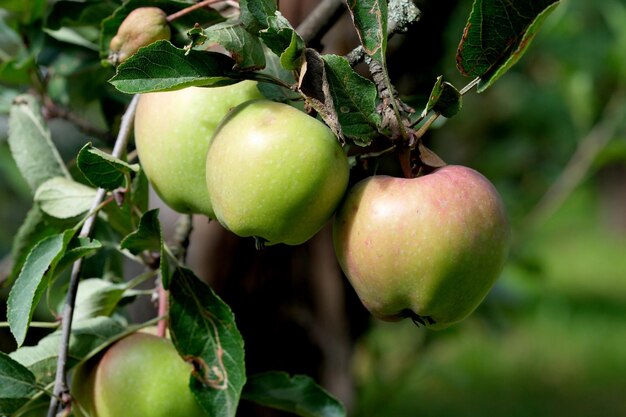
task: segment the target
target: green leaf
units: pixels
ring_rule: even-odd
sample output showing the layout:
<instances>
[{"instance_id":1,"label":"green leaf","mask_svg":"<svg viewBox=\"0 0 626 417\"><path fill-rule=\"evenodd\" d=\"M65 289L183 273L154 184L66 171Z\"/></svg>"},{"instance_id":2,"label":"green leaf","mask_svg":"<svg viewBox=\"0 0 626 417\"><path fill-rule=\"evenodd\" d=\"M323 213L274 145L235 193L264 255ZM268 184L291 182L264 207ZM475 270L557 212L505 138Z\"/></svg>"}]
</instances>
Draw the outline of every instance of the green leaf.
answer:
<instances>
[{"instance_id":1,"label":"green leaf","mask_svg":"<svg viewBox=\"0 0 626 417\"><path fill-rule=\"evenodd\" d=\"M93 147L91 143L87 143L79 152L77 158L77 166L90 183L97 187L103 188L110 191L125 185L125 179L132 172L138 172L140 168L138 164L129 164L111 155Z\"/></svg>"},{"instance_id":2,"label":"green leaf","mask_svg":"<svg viewBox=\"0 0 626 417\"><path fill-rule=\"evenodd\" d=\"M23 267L12 288L7 303L7 317L10 329L19 347L23 343L35 308L43 293L57 264L63 255L68 244L75 232L71 229L62 233L56 234L45 238L35 245L27 257Z\"/></svg>"},{"instance_id":3,"label":"green leaf","mask_svg":"<svg viewBox=\"0 0 626 417\"><path fill-rule=\"evenodd\" d=\"M37 391L35 377L29 370L6 354L0 351L0 414L10 415L16 411L29 400L29 398Z\"/></svg>"},{"instance_id":4,"label":"green leaf","mask_svg":"<svg viewBox=\"0 0 626 417\"><path fill-rule=\"evenodd\" d=\"M127 235L136 230L136 223L140 220L140 213L144 213L148 210L149 196L149 184L144 172L141 169L132 179L130 193L124 193L124 204L120 205L116 204L109 204L104 207L103 211L106 215L107 222L113 229L123 236Z\"/></svg>"},{"instance_id":5,"label":"green leaf","mask_svg":"<svg viewBox=\"0 0 626 417\"><path fill-rule=\"evenodd\" d=\"M47 1L45 0L2 0L2 8L11 12L11 13L15 13L15 17L19 19L22 24L29 24L42 17L46 13Z\"/></svg>"},{"instance_id":6,"label":"green leaf","mask_svg":"<svg viewBox=\"0 0 626 417\"><path fill-rule=\"evenodd\" d=\"M224 86L240 81L240 77L232 70L235 64L233 59L221 53L191 50L187 54L183 49L177 48L167 41L161 40L142 48L135 54L118 66L117 72L110 82L120 91L131 94L148 92L173 90L191 86Z\"/></svg>"},{"instance_id":7,"label":"green leaf","mask_svg":"<svg viewBox=\"0 0 626 417\"><path fill-rule=\"evenodd\" d=\"M145 250L156 252L161 250L162 241L161 232L161 227L158 216L159 214L159 209L154 209L147 212L145 212L141 218L138 229L125 237L120 243L120 248L129 250L132 254L137 254Z\"/></svg>"},{"instance_id":8,"label":"green leaf","mask_svg":"<svg viewBox=\"0 0 626 417\"><path fill-rule=\"evenodd\" d=\"M282 16L278 11L276 15L268 17L268 27L260 32L259 35L264 42L274 53L280 57L280 63L285 69L292 70L299 69L302 64L305 45L303 40L291 26L288 20Z\"/></svg>"},{"instance_id":9,"label":"green leaf","mask_svg":"<svg viewBox=\"0 0 626 417\"><path fill-rule=\"evenodd\" d=\"M234 417L245 380L245 373L243 339L236 326L232 311L213 291L189 270L181 267L175 270L170 287L170 331L173 342L180 354L188 361L193 363L195 371L190 380L190 386L199 403L208 415L215 417Z\"/></svg>"},{"instance_id":10,"label":"green leaf","mask_svg":"<svg viewBox=\"0 0 626 417\"><path fill-rule=\"evenodd\" d=\"M528 48L543 21L559 5L559 0L538 0L529 2L525 0L475 0L457 51L457 66L460 72L464 75L481 78L478 88L479 93L484 91L517 62Z\"/></svg>"},{"instance_id":11,"label":"green leaf","mask_svg":"<svg viewBox=\"0 0 626 417\"><path fill-rule=\"evenodd\" d=\"M100 316L109 316L113 314L119 304L124 298L134 296L135 292L127 289L127 283L114 283L98 278L90 278L81 280L77 292L75 309L74 310L73 320L78 321L94 318Z\"/></svg>"},{"instance_id":12,"label":"green leaf","mask_svg":"<svg viewBox=\"0 0 626 417\"><path fill-rule=\"evenodd\" d=\"M31 82L30 73L35 64L34 59L24 44L18 32L8 25L4 17L4 15L0 14L0 82L11 84L28 84Z\"/></svg>"},{"instance_id":13,"label":"green leaf","mask_svg":"<svg viewBox=\"0 0 626 417\"><path fill-rule=\"evenodd\" d=\"M62 219L71 219L87 212L91 209L97 190L67 178L61 177L55 177L41 184L35 193L34 200L39 206L43 212L55 218Z\"/></svg>"},{"instance_id":14,"label":"green leaf","mask_svg":"<svg viewBox=\"0 0 626 417\"><path fill-rule=\"evenodd\" d=\"M258 38L254 36L244 28L243 24L239 22L228 21L211 26L204 30L204 34L208 40L216 43L220 45L230 52L236 63L237 70L257 70L265 67L265 57L262 44Z\"/></svg>"},{"instance_id":15,"label":"green leaf","mask_svg":"<svg viewBox=\"0 0 626 417\"><path fill-rule=\"evenodd\" d=\"M387 21L388 9L387 0L352 0L347 2L348 7L350 12L361 43L366 53L373 59L381 63L385 63L385 57L387 45Z\"/></svg>"},{"instance_id":16,"label":"green leaf","mask_svg":"<svg viewBox=\"0 0 626 417\"><path fill-rule=\"evenodd\" d=\"M34 193L43 182L55 177L62 177L71 178L58 151L51 140L50 133L41 113L40 107L35 98L29 95L23 95L16 98L10 112L8 141L14 159L22 175Z\"/></svg>"},{"instance_id":17,"label":"green leaf","mask_svg":"<svg viewBox=\"0 0 626 417\"><path fill-rule=\"evenodd\" d=\"M242 394L242 398L270 407L289 412L304 417L346 417L346 412L342 404L308 376L298 375L291 377L283 372L267 372L249 377Z\"/></svg>"},{"instance_id":18,"label":"green leaf","mask_svg":"<svg viewBox=\"0 0 626 417\"><path fill-rule=\"evenodd\" d=\"M46 221L44 215L39 207L35 205L28 211L22 224L18 230L13 240L13 244L11 254L14 263L11 275L12 277L9 283L18 275L29 253L36 244L45 237L61 231Z\"/></svg>"},{"instance_id":19,"label":"green leaf","mask_svg":"<svg viewBox=\"0 0 626 417\"><path fill-rule=\"evenodd\" d=\"M277 56L266 47L264 48L266 59L266 67L258 73L271 75L271 76L281 80L288 85L295 85L296 81L295 80L293 71L286 70L280 63L279 57ZM263 95L270 100L288 103L288 102L301 99L300 94L290 89L272 83L264 82L260 82L257 86Z\"/></svg>"},{"instance_id":20,"label":"green leaf","mask_svg":"<svg viewBox=\"0 0 626 417\"><path fill-rule=\"evenodd\" d=\"M460 93L452 84L443 81L443 76L439 76L434 85L423 113L423 115L432 110L438 112L443 116L448 118L453 116L459 112L462 106L462 97Z\"/></svg>"},{"instance_id":21,"label":"green leaf","mask_svg":"<svg viewBox=\"0 0 626 417\"><path fill-rule=\"evenodd\" d=\"M166 249L161 226L158 216L159 214L159 209L152 209L142 215L138 229L126 236L120 243L120 248L129 250L132 254L137 254L143 251L159 252L159 267L161 275L161 282L164 288L168 290L173 272L170 266L170 263L176 264L176 261Z\"/></svg>"},{"instance_id":22,"label":"green leaf","mask_svg":"<svg viewBox=\"0 0 626 417\"><path fill-rule=\"evenodd\" d=\"M268 18L275 15L277 10L277 5L276 0L239 0L240 10L240 18L246 29L252 33L258 33L260 30L268 28Z\"/></svg>"},{"instance_id":23,"label":"green leaf","mask_svg":"<svg viewBox=\"0 0 626 417\"><path fill-rule=\"evenodd\" d=\"M84 237L74 237L69 243L63 256L55 269L55 275L57 275L80 258L86 258L92 255L102 248L102 244L97 240Z\"/></svg>"},{"instance_id":24,"label":"green leaf","mask_svg":"<svg viewBox=\"0 0 626 417\"><path fill-rule=\"evenodd\" d=\"M92 319L77 321L73 324L69 342L68 357L68 370L81 361L87 359L105 346L128 329L118 321L109 317L100 316ZM36 346L23 346L10 354L11 358L17 361L30 370L36 377L39 384L46 385L54 380L58 353L61 336L61 331L57 330L41 339Z\"/></svg>"},{"instance_id":25,"label":"green leaf","mask_svg":"<svg viewBox=\"0 0 626 417\"><path fill-rule=\"evenodd\" d=\"M52 3L51 8L46 20L47 27L54 30L64 27L83 26L99 26L102 21L114 12L119 2L110 1L94 0L74 1L76 0L60 0Z\"/></svg>"},{"instance_id":26,"label":"green leaf","mask_svg":"<svg viewBox=\"0 0 626 417\"><path fill-rule=\"evenodd\" d=\"M334 55L322 55L325 65L326 75L335 110L342 128L343 134L359 145L366 146L379 134L376 127L380 122L380 116L376 110L377 104L377 91L374 83L355 72L345 58Z\"/></svg>"}]
</instances>

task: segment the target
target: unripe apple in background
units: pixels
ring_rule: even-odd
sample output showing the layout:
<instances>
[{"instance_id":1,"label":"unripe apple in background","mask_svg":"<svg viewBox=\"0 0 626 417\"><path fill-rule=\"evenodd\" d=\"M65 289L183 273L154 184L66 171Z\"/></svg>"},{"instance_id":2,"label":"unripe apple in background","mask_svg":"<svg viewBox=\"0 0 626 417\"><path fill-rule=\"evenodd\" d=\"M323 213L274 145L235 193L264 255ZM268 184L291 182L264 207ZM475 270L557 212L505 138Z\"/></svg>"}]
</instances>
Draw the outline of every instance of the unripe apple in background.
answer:
<instances>
[{"instance_id":1,"label":"unripe apple in background","mask_svg":"<svg viewBox=\"0 0 626 417\"><path fill-rule=\"evenodd\" d=\"M464 318L474 311L490 290L502 269L509 250L510 228L504 205L496 189L484 176L472 169L460 166L446 166L427 175L411 179L382 176L373 176L363 180L350 189L335 218L333 236L336 254L341 267L366 308L378 319L393 321L407 317L433 328L443 328Z\"/></svg>"},{"instance_id":2,"label":"unripe apple in background","mask_svg":"<svg viewBox=\"0 0 626 417\"><path fill-rule=\"evenodd\" d=\"M293 245L301 244L313 236L332 216L347 187L349 172L349 166L345 153L333 132L322 122L289 105L267 100L256 100L240 105L229 114L217 130L208 150L206 165L207 184L217 219L228 229L241 237L254 236L271 244L282 243Z\"/></svg>"},{"instance_id":3,"label":"unripe apple in background","mask_svg":"<svg viewBox=\"0 0 626 417\"><path fill-rule=\"evenodd\" d=\"M201 213L213 218L213 212L205 180L206 153L212 136L217 126L230 109L243 102L262 97L254 81L243 81L236 84L222 87L191 87L169 92L144 93L140 98L135 118L135 141L140 163L156 192L166 204L176 211L183 213Z\"/></svg>"},{"instance_id":4,"label":"unripe apple in background","mask_svg":"<svg viewBox=\"0 0 626 417\"><path fill-rule=\"evenodd\" d=\"M198 404L189 387L189 382L193 367L181 358L170 340L146 333L135 333L120 340L107 349L103 356L93 361L89 361L77 369L73 376L71 393L76 403L72 408L79 416L81 408L91 417L207 417Z\"/></svg>"},{"instance_id":5,"label":"unripe apple in background","mask_svg":"<svg viewBox=\"0 0 626 417\"><path fill-rule=\"evenodd\" d=\"M109 47L109 53L108 60L112 65L117 65L125 60L136 52L140 48L148 45L158 40L164 39L169 40L171 36L171 30L167 21L167 16L164 11L156 7L140 7L130 12L118 29L117 33L111 40Z\"/></svg>"}]
</instances>

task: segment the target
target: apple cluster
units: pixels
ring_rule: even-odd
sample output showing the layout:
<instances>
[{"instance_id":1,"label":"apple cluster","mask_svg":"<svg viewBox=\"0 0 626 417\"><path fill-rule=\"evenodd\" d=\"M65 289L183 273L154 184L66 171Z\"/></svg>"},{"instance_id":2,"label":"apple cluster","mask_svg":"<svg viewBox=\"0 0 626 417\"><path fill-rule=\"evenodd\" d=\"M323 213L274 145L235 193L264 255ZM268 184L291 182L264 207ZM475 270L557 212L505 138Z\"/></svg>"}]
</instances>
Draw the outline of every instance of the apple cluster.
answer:
<instances>
[{"instance_id":1,"label":"apple cluster","mask_svg":"<svg viewBox=\"0 0 626 417\"><path fill-rule=\"evenodd\" d=\"M477 307L487 294L501 270L508 252L510 230L504 205L495 187L480 173L464 166L446 166L416 178L399 178L377 175L364 179L348 190L349 164L344 150L333 132L319 120L290 105L264 99L254 81L243 81L229 86L210 88L191 87L176 91L144 94L140 99L135 121L135 140L140 161L155 190L169 206L182 213L200 213L218 221L229 230L242 237L253 237L264 244L303 244L316 233L334 216L333 239L338 262L366 308L376 317L383 320L410 318L416 323L435 329L446 327L463 319Z\"/></svg>"},{"instance_id":2,"label":"apple cluster","mask_svg":"<svg viewBox=\"0 0 626 417\"><path fill-rule=\"evenodd\" d=\"M366 178L347 190L350 171L346 154L333 132L321 121L292 106L263 98L254 81L243 81L229 86L209 88L191 87L175 91L142 94L135 118L135 142L140 162L154 189L166 204L178 212L202 214L219 222L238 236L255 238L265 244L297 245L307 241L334 217L333 240L338 262L366 308L378 319L393 321L405 318L433 329L444 328L467 317L486 296L500 272L507 256L510 231L504 205L493 185L478 172L463 166L447 166L416 178L399 178L377 175ZM83 364L75 371L72 389L76 414L95 417L168 416L204 416L188 386L193 367L182 359L169 339L137 332L113 344L105 353Z\"/></svg>"}]
</instances>

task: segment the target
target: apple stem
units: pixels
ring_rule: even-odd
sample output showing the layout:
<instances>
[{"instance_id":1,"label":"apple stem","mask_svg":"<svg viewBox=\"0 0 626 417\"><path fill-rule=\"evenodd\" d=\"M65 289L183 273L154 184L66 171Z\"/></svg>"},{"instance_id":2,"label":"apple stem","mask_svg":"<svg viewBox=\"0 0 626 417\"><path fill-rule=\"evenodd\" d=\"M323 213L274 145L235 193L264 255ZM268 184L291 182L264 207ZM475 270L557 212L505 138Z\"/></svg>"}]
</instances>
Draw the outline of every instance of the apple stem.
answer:
<instances>
[{"instance_id":1,"label":"apple stem","mask_svg":"<svg viewBox=\"0 0 626 417\"><path fill-rule=\"evenodd\" d=\"M160 337L166 337L167 327L168 323L166 319L169 307L168 302L168 292L164 288L162 284L162 280L159 278L158 291L158 316L163 318L158 321L157 328L157 335Z\"/></svg>"},{"instance_id":2,"label":"apple stem","mask_svg":"<svg viewBox=\"0 0 626 417\"><path fill-rule=\"evenodd\" d=\"M398 156L403 174L407 178L414 178L413 172L410 161L411 149L407 147L403 147L399 152Z\"/></svg>"}]
</instances>

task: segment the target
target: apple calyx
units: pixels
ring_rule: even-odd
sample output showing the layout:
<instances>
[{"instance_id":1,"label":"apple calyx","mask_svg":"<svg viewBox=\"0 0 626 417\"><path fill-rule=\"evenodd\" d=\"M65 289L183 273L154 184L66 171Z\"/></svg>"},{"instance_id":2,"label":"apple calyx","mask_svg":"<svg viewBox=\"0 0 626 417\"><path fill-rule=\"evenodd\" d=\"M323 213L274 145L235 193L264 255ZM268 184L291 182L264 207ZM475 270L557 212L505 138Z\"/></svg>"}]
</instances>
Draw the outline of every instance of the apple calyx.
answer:
<instances>
[{"instance_id":1,"label":"apple calyx","mask_svg":"<svg viewBox=\"0 0 626 417\"><path fill-rule=\"evenodd\" d=\"M418 327L423 326L425 327L429 325L433 325L437 323L431 316L421 316L410 309L405 309L400 312L399 316L402 318L408 318L412 320L414 324Z\"/></svg>"}]
</instances>

